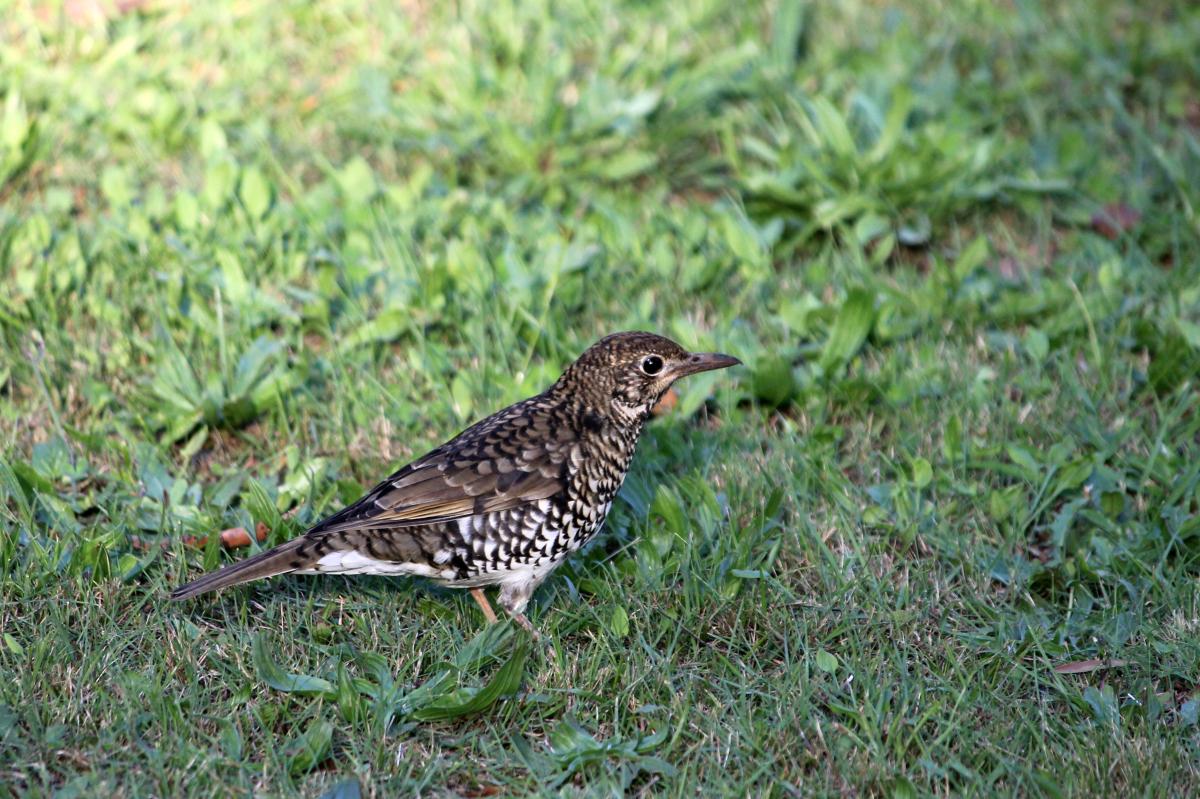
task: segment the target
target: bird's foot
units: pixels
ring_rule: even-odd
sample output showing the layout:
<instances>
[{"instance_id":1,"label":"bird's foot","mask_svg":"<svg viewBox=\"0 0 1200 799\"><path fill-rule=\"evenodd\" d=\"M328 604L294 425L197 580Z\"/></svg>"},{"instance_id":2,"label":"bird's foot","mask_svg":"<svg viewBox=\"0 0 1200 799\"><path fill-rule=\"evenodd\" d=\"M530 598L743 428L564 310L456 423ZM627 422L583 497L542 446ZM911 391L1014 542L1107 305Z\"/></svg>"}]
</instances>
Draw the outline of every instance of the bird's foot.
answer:
<instances>
[{"instance_id":1,"label":"bird's foot","mask_svg":"<svg viewBox=\"0 0 1200 799\"><path fill-rule=\"evenodd\" d=\"M542 639L540 634L533 626L526 616L522 613L510 613L510 617L515 623L521 627L531 635L535 641L541 641Z\"/></svg>"}]
</instances>

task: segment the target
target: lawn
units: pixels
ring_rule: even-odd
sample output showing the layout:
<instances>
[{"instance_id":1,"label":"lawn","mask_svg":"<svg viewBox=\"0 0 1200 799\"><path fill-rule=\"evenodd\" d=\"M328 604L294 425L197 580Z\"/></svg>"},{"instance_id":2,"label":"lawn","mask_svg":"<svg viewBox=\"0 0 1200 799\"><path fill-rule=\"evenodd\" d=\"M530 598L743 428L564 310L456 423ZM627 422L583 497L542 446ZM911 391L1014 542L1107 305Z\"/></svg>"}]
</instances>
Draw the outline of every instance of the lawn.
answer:
<instances>
[{"instance_id":1,"label":"lawn","mask_svg":"<svg viewBox=\"0 0 1200 799\"><path fill-rule=\"evenodd\" d=\"M1196 795L1200 781L1200 7L1190 2L849 0L845 2L430 2L11 2L0 21L0 796L507 796L528 794L718 796ZM680 383L678 404L652 423L604 533L541 587L528 611L544 643L506 623L489 628L469 595L403 579L290 576L176 604L165 593L201 572L289 538L478 418L546 387L592 340L623 328L652 330L746 363ZM227 550L217 532L262 531L264 542Z\"/></svg>"}]
</instances>

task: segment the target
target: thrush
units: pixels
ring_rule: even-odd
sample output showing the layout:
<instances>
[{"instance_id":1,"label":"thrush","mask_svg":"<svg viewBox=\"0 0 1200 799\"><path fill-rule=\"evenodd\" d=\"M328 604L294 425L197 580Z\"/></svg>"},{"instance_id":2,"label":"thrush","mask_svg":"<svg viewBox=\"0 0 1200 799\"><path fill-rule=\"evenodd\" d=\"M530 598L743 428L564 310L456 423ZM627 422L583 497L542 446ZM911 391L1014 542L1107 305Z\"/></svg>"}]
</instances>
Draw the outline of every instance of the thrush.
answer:
<instances>
[{"instance_id":1,"label":"thrush","mask_svg":"<svg viewBox=\"0 0 1200 799\"><path fill-rule=\"evenodd\" d=\"M534 591L555 568L597 534L627 473L639 439L652 409L679 377L740 364L740 360L720 353L693 353L664 337L642 331L610 334L587 349L546 391L494 413L385 479L356 502L319 522L299 537L246 560L205 575L173 591L176 600L279 574L356 574L421 576L446 586L469 589L490 623L497 619L481 589L499 585L498 602L514 621L533 633L524 611Z\"/></svg>"}]
</instances>

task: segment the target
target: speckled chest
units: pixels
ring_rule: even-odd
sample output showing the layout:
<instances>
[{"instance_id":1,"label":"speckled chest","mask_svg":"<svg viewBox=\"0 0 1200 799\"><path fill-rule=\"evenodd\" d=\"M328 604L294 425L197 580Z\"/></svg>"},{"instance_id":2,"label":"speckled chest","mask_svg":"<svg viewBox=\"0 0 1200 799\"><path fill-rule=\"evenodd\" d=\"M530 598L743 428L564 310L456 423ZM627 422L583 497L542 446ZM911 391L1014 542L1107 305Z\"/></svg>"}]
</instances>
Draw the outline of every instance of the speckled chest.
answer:
<instances>
[{"instance_id":1,"label":"speckled chest","mask_svg":"<svg viewBox=\"0 0 1200 799\"><path fill-rule=\"evenodd\" d=\"M557 494L510 510L467 517L443 525L444 546L433 557L436 567L457 575L446 582L482 584L502 580L506 573L522 570L548 571L588 542L601 529L614 499L623 482L636 447L638 430L625 433L612 427L597 429L573 445L564 465L564 489Z\"/></svg>"}]
</instances>

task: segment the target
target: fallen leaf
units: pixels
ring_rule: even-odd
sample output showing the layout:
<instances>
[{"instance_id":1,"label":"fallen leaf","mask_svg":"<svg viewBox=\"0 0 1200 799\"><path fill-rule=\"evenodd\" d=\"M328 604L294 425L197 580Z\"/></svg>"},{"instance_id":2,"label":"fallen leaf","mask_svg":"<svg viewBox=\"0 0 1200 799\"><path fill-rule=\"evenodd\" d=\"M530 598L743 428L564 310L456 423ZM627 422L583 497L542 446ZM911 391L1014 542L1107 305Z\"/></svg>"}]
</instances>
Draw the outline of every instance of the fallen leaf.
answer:
<instances>
[{"instance_id":1,"label":"fallen leaf","mask_svg":"<svg viewBox=\"0 0 1200 799\"><path fill-rule=\"evenodd\" d=\"M1001 276L1008 281L1017 281L1021 273L1021 269L1017 260L1011 256L1006 255L1000 258L997 262L997 268Z\"/></svg>"},{"instance_id":2,"label":"fallen leaf","mask_svg":"<svg viewBox=\"0 0 1200 799\"><path fill-rule=\"evenodd\" d=\"M1060 664L1054 667L1054 671L1059 674L1077 674L1088 673L1099 670L1122 667L1128 663L1124 660L1116 659L1103 660L1099 659L1088 659Z\"/></svg>"},{"instance_id":3,"label":"fallen leaf","mask_svg":"<svg viewBox=\"0 0 1200 799\"><path fill-rule=\"evenodd\" d=\"M250 545L251 541L248 531L241 526L224 530L219 535L219 539L223 546L230 549L242 548ZM149 549L156 544L165 550L171 542L166 539L156 540L147 540L139 536L130 536L130 545L135 550L144 551ZM189 536L183 538L184 545L191 548L202 549L208 544L208 536ZM269 528L262 522L257 522L255 529L255 538L260 544L267 539Z\"/></svg>"},{"instance_id":4,"label":"fallen leaf","mask_svg":"<svg viewBox=\"0 0 1200 799\"><path fill-rule=\"evenodd\" d=\"M1136 226L1141 221L1141 213L1135 209L1123 203L1110 203L1092 216L1091 223L1094 230L1101 235L1111 240L1115 240Z\"/></svg>"},{"instance_id":5,"label":"fallen leaf","mask_svg":"<svg viewBox=\"0 0 1200 799\"><path fill-rule=\"evenodd\" d=\"M241 526L224 530L220 534L221 544L228 548L237 548L249 546L250 542L250 536L247 530Z\"/></svg>"},{"instance_id":6,"label":"fallen leaf","mask_svg":"<svg viewBox=\"0 0 1200 799\"><path fill-rule=\"evenodd\" d=\"M237 527L224 530L220 534L220 540L223 546L230 549L242 548L250 545L251 541L248 531L243 527ZM260 544L267 539L268 528L261 520L255 524L255 538ZM207 537L196 540L196 546L203 547L207 542Z\"/></svg>"},{"instance_id":7,"label":"fallen leaf","mask_svg":"<svg viewBox=\"0 0 1200 799\"><path fill-rule=\"evenodd\" d=\"M502 793L500 786L492 785L483 785L476 787L463 790L463 795L469 799L477 799L484 797L496 796Z\"/></svg>"}]
</instances>

